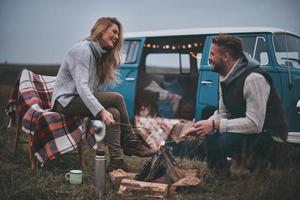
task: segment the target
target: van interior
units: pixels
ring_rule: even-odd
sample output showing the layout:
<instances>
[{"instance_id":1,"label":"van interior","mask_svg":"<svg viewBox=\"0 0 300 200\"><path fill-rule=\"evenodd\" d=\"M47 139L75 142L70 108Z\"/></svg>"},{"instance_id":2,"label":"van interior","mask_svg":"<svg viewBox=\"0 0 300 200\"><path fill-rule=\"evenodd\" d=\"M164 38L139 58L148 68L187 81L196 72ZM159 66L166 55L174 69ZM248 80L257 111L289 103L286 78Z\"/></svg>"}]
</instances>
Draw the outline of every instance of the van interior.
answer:
<instances>
[{"instance_id":1,"label":"van interior","mask_svg":"<svg viewBox=\"0 0 300 200\"><path fill-rule=\"evenodd\" d=\"M195 102L197 89L197 85L200 62L203 51L204 37L192 35L190 36L178 36L150 37L146 38L142 52L141 65L139 68L136 91L135 108L135 115L146 117L157 117L173 119L183 119L192 120L195 112Z\"/></svg>"}]
</instances>

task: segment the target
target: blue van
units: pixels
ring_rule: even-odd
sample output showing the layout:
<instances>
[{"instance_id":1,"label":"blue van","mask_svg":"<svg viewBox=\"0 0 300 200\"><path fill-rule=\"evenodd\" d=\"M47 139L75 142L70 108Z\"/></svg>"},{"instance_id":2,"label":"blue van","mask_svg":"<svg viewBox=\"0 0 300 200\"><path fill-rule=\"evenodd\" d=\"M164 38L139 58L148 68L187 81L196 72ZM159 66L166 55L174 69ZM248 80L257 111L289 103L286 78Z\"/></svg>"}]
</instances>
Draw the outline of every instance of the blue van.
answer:
<instances>
[{"instance_id":1,"label":"blue van","mask_svg":"<svg viewBox=\"0 0 300 200\"><path fill-rule=\"evenodd\" d=\"M133 120L135 116L147 109L147 114L168 118L174 118L191 120L196 119L207 118L217 108L218 100L218 74L211 71L208 59L210 51L212 36L219 34L230 34L239 36L242 40L244 50L261 63L262 67L272 76L275 87L282 101L289 127L289 133L288 142L295 143L300 143L300 115L297 111L297 103L300 98L300 37L293 33L281 29L271 28L246 27L244 28L220 28L198 29L170 30L136 33L130 33L125 35L124 54L123 61L119 69L120 74L121 84L113 88L106 88L106 90L120 92L124 96L130 118Z\"/></svg>"}]
</instances>

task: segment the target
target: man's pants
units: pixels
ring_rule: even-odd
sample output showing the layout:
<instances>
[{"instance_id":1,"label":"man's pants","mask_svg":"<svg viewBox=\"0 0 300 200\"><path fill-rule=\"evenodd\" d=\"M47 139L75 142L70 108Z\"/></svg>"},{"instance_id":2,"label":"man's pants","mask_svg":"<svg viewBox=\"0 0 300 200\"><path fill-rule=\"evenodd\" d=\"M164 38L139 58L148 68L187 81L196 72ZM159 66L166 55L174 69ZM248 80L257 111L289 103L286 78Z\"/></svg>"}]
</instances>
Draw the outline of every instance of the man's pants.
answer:
<instances>
[{"instance_id":1,"label":"man's pants","mask_svg":"<svg viewBox=\"0 0 300 200\"><path fill-rule=\"evenodd\" d=\"M232 157L238 160L242 159L241 158L243 152L246 156L253 155L257 157L264 158L270 146L271 141L271 137L267 133L253 134L228 133L222 133L216 132L216 133L205 136L205 142L207 157L208 166L211 168L214 168L225 163L227 157Z\"/></svg>"}]
</instances>

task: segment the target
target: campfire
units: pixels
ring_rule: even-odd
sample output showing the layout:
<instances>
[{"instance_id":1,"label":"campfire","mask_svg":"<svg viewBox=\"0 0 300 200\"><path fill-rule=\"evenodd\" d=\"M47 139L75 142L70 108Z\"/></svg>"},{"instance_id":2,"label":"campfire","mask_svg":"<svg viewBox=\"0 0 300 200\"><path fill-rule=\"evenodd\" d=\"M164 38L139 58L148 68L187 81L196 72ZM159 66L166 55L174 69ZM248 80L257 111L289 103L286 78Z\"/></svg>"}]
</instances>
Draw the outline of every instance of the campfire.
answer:
<instances>
[{"instance_id":1,"label":"campfire","mask_svg":"<svg viewBox=\"0 0 300 200\"><path fill-rule=\"evenodd\" d=\"M169 195L174 195L183 190L187 188L193 187L202 183L200 179L200 172L196 169L181 169L175 159L172 153L172 148L165 145L165 142L161 142L160 147L156 154L143 166L142 170L138 173L128 173L120 169L112 172L110 174L112 182L119 188L118 194L122 196L137 196L152 197L163 198Z\"/></svg>"},{"instance_id":2,"label":"campfire","mask_svg":"<svg viewBox=\"0 0 300 200\"><path fill-rule=\"evenodd\" d=\"M141 172L137 175L136 180L143 181L153 181L164 176L169 179L165 180L169 183L172 182L175 182L186 176L180 171L179 166L176 161L170 149L170 147L165 146L165 142L161 142L163 143L160 145L160 149L152 158L152 159L145 164Z\"/></svg>"}]
</instances>

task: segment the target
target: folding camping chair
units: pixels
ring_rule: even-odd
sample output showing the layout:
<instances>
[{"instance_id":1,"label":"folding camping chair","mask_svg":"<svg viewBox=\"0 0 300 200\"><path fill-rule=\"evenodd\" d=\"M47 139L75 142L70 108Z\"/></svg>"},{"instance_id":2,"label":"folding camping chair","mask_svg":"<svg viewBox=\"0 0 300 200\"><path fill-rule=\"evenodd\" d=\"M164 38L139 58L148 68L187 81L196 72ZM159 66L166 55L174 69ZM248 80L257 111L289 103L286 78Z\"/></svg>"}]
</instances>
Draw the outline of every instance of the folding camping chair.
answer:
<instances>
[{"instance_id":1,"label":"folding camping chair","mask_svg":"<svg viewBox=\"0 0 300 200\"><path fill-rule=\"evenodd\" d=\"M78 149L81 168L84 167L84 162L82 158L82 153L81 144L84 132L87 134L88 143L94 148L97 148L97 144L94 139L93 128L84 126L84 120L78 116L63 116L65 115L50 110L51 106L51 97L56 77L52 76L45 76L34 73L28 70L24 69L21 74L9 98L7 109L7 111L10 117L10 125L15 124L16 122L16 116L18 118L16 136L13 151L16 152L19 141L20 135L22 131L29 135L28 140L29 157L30 161L31 169L35 169L34 155L43 165L45 161L55 159L56 156L73 150Z\"/></svg>"}]
</instances>

